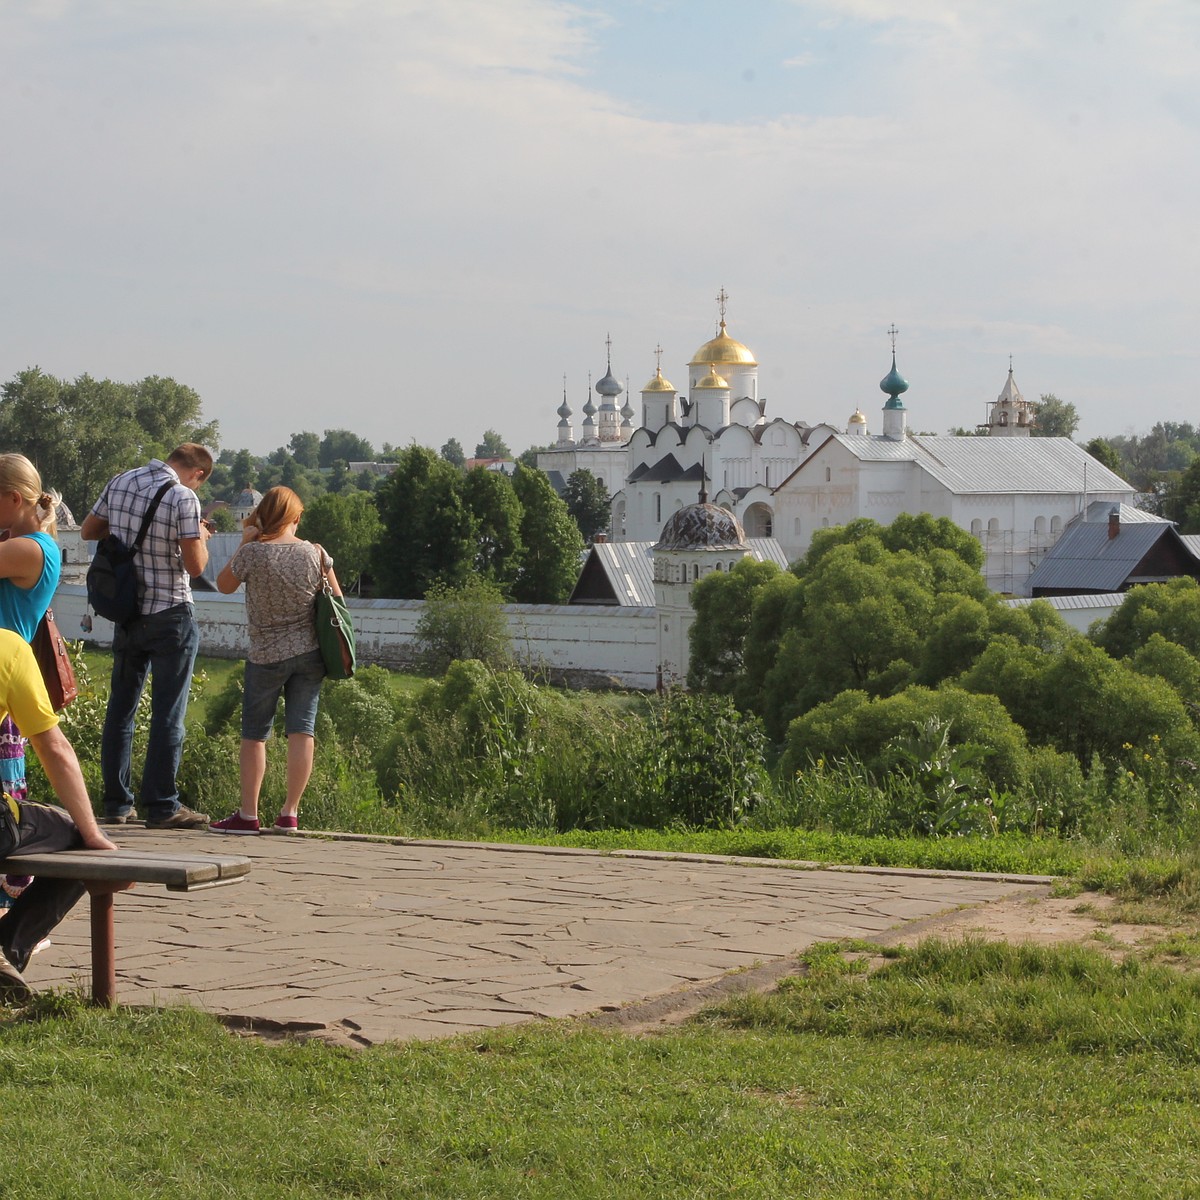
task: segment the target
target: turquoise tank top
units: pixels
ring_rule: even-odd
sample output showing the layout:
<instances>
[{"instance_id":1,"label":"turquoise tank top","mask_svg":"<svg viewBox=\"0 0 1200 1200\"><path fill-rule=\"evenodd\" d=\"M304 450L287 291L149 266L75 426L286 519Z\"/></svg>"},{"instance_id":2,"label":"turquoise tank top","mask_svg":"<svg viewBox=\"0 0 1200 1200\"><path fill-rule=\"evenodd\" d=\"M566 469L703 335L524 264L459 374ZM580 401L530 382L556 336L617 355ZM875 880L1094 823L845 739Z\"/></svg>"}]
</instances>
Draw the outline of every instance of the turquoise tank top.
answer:
<instances>
[{"instance_id":1,"label":"turquoise tank top","mask_svg":"<svg viewBox=\"0 0 1200 1200\"><path fill-rule=\"evenodd\" d=\"M25 535L37 541L43 552L43 568L40 577L32 587L25 589L17 586L8 578L0 579L0 627L14 631L27 641L31 641L42 616L50 605L58 584L61 572L61 552L54 538L42 531Z\"/></svg>"}]
</instances>

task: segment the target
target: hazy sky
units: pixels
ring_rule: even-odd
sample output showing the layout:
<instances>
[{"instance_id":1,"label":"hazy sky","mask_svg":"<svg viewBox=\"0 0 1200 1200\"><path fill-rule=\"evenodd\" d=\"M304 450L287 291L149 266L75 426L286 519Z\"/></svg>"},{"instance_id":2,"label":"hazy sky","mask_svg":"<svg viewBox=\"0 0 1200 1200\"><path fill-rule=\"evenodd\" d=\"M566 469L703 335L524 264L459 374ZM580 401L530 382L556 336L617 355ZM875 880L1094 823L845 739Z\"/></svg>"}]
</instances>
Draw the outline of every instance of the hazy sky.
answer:
<instances>
[{"instance_id":1,"label":"hazy sky","mask_svg":"<svg viewBox=\"0 0 1200 1200\"><path fill-rule=\"evenodd\" d=\"M968 4L915 0L613 0L603 3L508 0L3 0L0 11L1 380L32 364L62 377L170 375L197 388L225 446L267 452L301 429L348 428L375 443L440 445L453 435L468 449L492 426L517 450L554 439L564 375L577 426L590 372L598 379L611 333L613 372L636 393L654 373L657 342L667 379L686 388L688 358L714 331L718 289L727 289L729 331L756 353L768 415L841 424L860 405L877 431L893 321L912 428L941 432L980 421L1004 384L1010 356L1027 399L1049 391L1078 406L1082 437L1146 430L1155 420L1200 421L1200 4L1195 0L1007 0Z\"/></svg>"}]
</instances>

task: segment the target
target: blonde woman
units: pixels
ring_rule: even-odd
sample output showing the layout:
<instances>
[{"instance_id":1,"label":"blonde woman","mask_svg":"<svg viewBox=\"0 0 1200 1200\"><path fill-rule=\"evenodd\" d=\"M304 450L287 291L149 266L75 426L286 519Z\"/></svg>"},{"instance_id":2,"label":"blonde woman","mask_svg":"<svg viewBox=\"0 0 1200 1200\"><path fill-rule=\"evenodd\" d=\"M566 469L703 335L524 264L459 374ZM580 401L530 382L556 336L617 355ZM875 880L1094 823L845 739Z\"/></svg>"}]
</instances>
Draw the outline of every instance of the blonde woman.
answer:
<instances>
[{"instance_id":1,"label":"blonde woman","mask_svg":"<svg viewBox=\"0 0 1200 1200\"><path fill-rule=\"evenodd\" d=\"M45 491L38 471L23 454L0 454L0 560L0 628L9 629L30 642L58 587L62 557L55 538L57 530L56 509L61 497ZM0 723L0 787L17 802L24 800L27 793L25 774L25 741L8 715ZM0 880L0 911L9 906L29 882L29 875L9 875Z\"/></svg>"},{"instance_id":2,"label":"blonde woman","mask_svg":"<svg viewBox=\"0 0 1200 1200\"><path fill-rule=\"evenodd\" d=\"M298 829L298 807L312 771L315 723L324 668L314 625L314 599L326 571L335 593L342 594L328 553L296 536L304 504L290 487L271 488L243 524L243 542L217 577L218 590L229 595L245 583L250 646L246 664L242 719L240 807L228 817L209 826L215 833L256 834L261 830L258 815L259 795L266 768L266 742L270 738L280 695L284 700L287 741L287 797L274 826L279 831Z\"/></svg>"}]
</instances>

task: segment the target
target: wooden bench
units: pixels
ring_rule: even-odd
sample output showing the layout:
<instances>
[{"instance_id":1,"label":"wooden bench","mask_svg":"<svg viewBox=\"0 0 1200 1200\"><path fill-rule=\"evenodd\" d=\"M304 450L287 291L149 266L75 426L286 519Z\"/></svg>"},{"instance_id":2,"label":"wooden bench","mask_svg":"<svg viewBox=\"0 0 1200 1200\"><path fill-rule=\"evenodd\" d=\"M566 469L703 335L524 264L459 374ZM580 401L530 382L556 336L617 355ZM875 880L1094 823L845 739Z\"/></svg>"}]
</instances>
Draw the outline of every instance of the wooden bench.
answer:
<instances>
[{"instance_id":1,"label":"wooden bench","mask_svg":"<svg viewBox=\"0 0 1200 1200\"><path fill-rule=\"evenodd\" d=\"M20 874L76 880L84 884L90 895L90 925L94 1004L109 1006L115 1004L116 986L113 895L138 883L161 884L171 892L191 892L238 883L248 875L252 860L243 856L219 854L191 854L127 850L122 848L112 851L76 850L18 855L0 860L0 874Z\"/></svg>"}]
</instances>

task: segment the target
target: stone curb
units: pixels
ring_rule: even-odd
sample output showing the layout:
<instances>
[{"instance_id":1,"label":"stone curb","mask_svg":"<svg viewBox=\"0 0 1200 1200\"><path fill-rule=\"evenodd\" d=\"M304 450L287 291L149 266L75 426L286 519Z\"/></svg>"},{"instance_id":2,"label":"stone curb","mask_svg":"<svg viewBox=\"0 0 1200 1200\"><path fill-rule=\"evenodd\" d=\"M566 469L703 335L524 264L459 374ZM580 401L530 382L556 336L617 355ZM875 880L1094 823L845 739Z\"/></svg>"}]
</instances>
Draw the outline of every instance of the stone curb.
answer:
<instances>
[{"instance_id":1,"label":"stone curb","mask_svg":"<svg viewBox=\"0 0 1200 1200\"><path fill-rule=\"evenodd\" d=\"M839 864L816 861L734 856L681 851L568 847L506 842L497 843L348 833L329 831L302 830L281 835L341 841L353 841L457 849L570 856L589 856L716 864L751 867L948 879L979 880L1026 884L1053 884L1058 877L1051 875L972 871L949 869L892 867L880 865Z\"/></svg>"}]
</instances>

